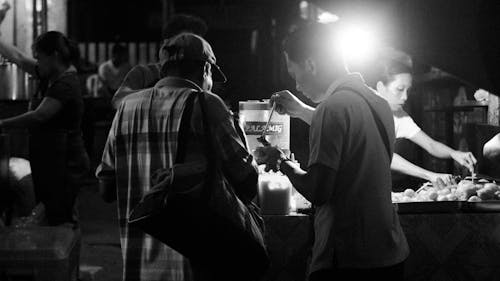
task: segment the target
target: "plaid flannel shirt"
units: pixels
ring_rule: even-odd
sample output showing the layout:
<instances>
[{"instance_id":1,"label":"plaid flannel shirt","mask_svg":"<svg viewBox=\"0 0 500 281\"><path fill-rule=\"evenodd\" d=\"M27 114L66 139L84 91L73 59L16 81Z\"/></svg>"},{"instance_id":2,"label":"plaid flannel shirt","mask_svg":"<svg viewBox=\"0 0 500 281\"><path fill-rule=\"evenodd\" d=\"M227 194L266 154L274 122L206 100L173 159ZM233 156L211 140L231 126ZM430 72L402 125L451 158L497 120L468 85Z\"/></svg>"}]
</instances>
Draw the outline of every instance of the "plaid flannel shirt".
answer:
<instances>
[{"instance_id":1,"label":"plaid flannel shirt","mask_svg":"<svg viewBox=\"0 0 500 281\"><path fill-rule=\"evenodd\" d=\"M128 214L151 187L150 177L157 169L170 167L175 160L177 145L177 137L186 99L189 92L202 90L190 80L169 77L161 80L153 87L127 97L117 111L103 152L102 161L95 174L102 181L116 181L121 242L123 257L123 280L146 280L150 281L161 280L187 280L186 262L182 255L137 229L129 228L127 224ZM219 97L211 93L205 93L209 123L213 134L216 152L221 161L224 174L229 181L235 184L241 183L253 173L257 174L256 164L247 148L244 136L239 125L234 123L232 114ZM196 100L192 113L190 134L192 137L186 146L186 160L203 156L204 133L201 118L201 111ZM257 182L246 186L239 185L239 189L245 189L251 194L256 194Z\"/></svg>"}]
</instances>

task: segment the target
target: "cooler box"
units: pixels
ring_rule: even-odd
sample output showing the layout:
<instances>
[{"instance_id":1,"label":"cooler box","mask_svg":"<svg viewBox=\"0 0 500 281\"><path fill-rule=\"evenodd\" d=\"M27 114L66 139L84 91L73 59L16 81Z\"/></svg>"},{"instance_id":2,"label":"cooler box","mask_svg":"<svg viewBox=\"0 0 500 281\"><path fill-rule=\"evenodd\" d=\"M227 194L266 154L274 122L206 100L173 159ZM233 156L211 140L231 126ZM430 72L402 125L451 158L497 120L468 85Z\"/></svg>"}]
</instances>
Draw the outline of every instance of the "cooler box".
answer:
<instances>
[{"instance_id":1,"label":"cooler box","mask_svg":"<svg viewBox=\"0 0 500 281\"><path fill-rule=\"evenodd\" d=\"M63 227L33 227L29 228L8 229L0 231L0 277L4 275L8 277L19 279L24 278L28 280L43 281L76 281L78 276L78 271L80 240L80 234L69 228Z\"/></svg>"}]
</instances>

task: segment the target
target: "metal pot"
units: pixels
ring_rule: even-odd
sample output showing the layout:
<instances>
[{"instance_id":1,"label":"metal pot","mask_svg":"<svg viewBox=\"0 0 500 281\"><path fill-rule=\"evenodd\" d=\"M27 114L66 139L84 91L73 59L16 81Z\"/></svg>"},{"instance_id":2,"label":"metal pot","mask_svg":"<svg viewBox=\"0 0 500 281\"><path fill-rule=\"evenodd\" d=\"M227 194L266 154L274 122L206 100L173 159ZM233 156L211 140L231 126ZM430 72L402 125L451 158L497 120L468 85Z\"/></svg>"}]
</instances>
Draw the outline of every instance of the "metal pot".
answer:
<instances>
[{"instance_id":1,"label":"metal pot","mask_svg":"<svg viewBox=\"0 0 500 281\"><path fill-rule=\"evenodd\" d=\"M0 100L28 100L34 88L34 80L24 71L15 64L6 60L2 60L0 63Z\"/></svg>"}]
</instances>

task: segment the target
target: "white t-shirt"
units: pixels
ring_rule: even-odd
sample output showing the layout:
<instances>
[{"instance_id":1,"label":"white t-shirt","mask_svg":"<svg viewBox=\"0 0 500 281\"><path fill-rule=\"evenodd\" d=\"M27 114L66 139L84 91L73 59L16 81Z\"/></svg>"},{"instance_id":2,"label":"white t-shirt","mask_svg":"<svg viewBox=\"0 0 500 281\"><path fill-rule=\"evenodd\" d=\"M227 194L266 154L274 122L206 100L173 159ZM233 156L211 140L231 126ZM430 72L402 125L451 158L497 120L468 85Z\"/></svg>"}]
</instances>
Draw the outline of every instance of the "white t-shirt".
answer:
<instances>
[{"instance_id":1,"label":"white t-shirt","mask_svg":"<svg viewBox=\"0 0 500 281\"><path fill-rule=\"evenodd\" d=\"M418 133L421 131L420 127L416 124L410 116L403 110L401 110L397 112L393 112L395 129L396 138L404 138L409 139L413 137Z\"/></svg>"},{"instance_id":2,"label":"white t-shirt","mask_svg":"<svg viewBox=\"0 0 500 281\"><path fill-rule=\"evenodd\" d=\"M113 64L112 60L108 60L100 65L98 71L99 77L105 82L110 89L114 91L118 89L126 75L130 71L131 67L129 63L124 63L117 67ZM110 93L113 94L115 93Z\"/></svg>"}]
</instances>

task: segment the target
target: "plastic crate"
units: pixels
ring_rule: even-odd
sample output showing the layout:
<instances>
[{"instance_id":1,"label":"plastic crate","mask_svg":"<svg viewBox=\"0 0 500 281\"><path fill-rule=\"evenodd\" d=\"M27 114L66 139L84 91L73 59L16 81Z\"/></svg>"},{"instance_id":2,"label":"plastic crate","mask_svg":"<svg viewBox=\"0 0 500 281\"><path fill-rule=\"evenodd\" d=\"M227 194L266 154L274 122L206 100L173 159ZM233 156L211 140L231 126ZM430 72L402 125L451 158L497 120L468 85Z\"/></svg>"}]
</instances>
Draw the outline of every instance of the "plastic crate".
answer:
<instances>
[{"instance_id":1,"label":"plastic crate","mask_svg":"<svg viewBox=\"0 0 500 281\"><path fill-rule=\"evenodd\" d=\"M76 281L78 276L79 251L81 242L80 234L69 228L63 227L34 227L28 228L8 229L0 232L0 277L4 276L15 279L24 278L28 280L43 281Z\"/></svg>"}]
</instances>

